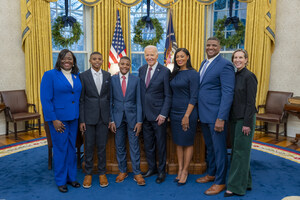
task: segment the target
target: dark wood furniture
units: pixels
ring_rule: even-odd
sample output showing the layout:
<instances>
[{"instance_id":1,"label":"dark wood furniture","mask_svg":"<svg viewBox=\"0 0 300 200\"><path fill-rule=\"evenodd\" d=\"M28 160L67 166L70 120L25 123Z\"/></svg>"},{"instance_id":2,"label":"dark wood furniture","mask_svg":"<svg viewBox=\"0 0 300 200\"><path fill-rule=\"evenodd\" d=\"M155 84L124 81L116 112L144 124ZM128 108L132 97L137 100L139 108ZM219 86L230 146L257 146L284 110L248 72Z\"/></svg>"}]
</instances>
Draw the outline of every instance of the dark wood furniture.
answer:
<instances>
[{"instance_id":1,"label":"dark wood furniture","mask_svg":"<svg viewBox=\"0 0 300 200\"><path fill-rule=\"evenodd\" d=\"M13 123L14 125L14 131L16 141L17 139L17 132L21 132L22 131L17 131L17 122L21 121L25 121L25 130L21 130L23 131L34 130L39 130L39 135L41 135L41 130L40 115L36 110L35 104L29 104L27 101L27 97L25 91L26 90L15 90L13 91L1 91L0 94L1 98L1 102L3 102L5 106L4 110L6 122L6 134L7 136L10 131L9 130L9 122ZM34 120L37 119L38 123L38 128L34 128L34 124L30 127L28 121L30 120ZM28 110L31 106L33 108L33 112Z\"/></svg>"},{"instance_id":2,"label":"dark wood furniture","mask_svg":"<svg viewBox=\"0 0 300 200\"><path fill-rule=\"evenodd\" d=\"M284 123L284 130L283 132L286 137L287 135L287 123L288 115L286 111L285 113L284 107L287 102L288 104L288 99L293 96L292 92L269 91L268 91L265 105L259 105L258 108L258 113L256 116L256 120L258 121L262 121L264 122L264 126L257 128L256 131L263 131L266 133L275 133L276 135L276 140L278 140L279 132L279 128L280 124ZM270 132L268 129L268 123L275 123L276 125L276 132ZM259 113L260 108L264 108L265 112L263 113Z\"/></svg>"},{"instance_id":3,"label":"dark wood furniture","mask_svg":"<svg viewBox=\"0 0 300 200\"><path fill-rule=\"evenodd\" d=\"M199 122L194 144L194 152L192 160L190 165L189 172L191 174L203 174L206 170L207 166L205 160L205 145L200 126L200 122ZM169 122L167 133L167 164L166 169L167 173L172 174L177 174L178 170L176 147L172 140L171 129ZM114 134L110 132L109 135L106 150L106 155L107 163L106 167L107 169L107 173L114 174L119 173L118 165L116 157ZM144 145L142 133L141 132L140 136L141 162L141 171L145 172L148 168L144 150ZM130 155L128 151L129 148L127 140L127 151L128 171L132 173L132 169L130 159ZM97 157L94 153L94 165L93 172L97 174ZM84 168L84 161L83 163L83 170Z\"/></svg>"},{"instance_id":4,"label":"dark wood furniture","mask_svg":"<svg viewBox=\"0 0 300 200\"><path fill-rule=\"evenodd\" d=\"M285 104L285 108L284 106L285 111L286 111L291 114L297 116L300 120L300 104ZM295 144L300 140L300 133L297 133L295 139L294 138L291 142Z\"/></svg>"}]
</instances>

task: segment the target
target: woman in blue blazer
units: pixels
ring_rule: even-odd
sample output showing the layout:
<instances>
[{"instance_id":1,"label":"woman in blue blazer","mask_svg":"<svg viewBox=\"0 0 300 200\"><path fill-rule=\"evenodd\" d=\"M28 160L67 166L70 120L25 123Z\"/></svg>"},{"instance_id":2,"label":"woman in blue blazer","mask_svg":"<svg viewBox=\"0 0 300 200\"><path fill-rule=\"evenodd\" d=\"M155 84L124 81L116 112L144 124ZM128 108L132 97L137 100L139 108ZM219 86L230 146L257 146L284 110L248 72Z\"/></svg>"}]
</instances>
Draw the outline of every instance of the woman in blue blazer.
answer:
<instances>
[{"instance_id":1,"label":"woman in blue blazer","mask_svg":"<svg viewBox=\"0 0 300 200\"><path fill-rule=\"evenodd\" d=\"M77 134L79 113L79 100L82 88L79 76L79 70L77 65L76 58L72 52L67 49L63 49L58 56L55 68L44 73L41 83L40 91L41 99L45 121L47 121L49 125L53 146L54 171L56 183L60 192L68 192L67 183L76 188L80 187L80 185L76 180L76 150L75 146Z\"/></svg>"}]
</instances>

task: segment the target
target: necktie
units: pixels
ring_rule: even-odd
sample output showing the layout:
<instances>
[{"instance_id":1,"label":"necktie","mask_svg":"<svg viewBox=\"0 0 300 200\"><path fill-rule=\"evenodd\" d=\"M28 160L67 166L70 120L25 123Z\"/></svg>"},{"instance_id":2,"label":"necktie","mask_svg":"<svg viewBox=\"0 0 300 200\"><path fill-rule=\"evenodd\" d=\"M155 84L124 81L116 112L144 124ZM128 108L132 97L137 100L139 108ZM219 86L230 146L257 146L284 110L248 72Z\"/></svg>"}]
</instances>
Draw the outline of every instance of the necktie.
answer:
<instances>
[{"instance_id":1,"label":"necktie","mask_svg":"<svg viewBox=\"0 0 300 200\"><path fill-rule=\"evenodd\" d=\"M206 70L207 70L207 65L208 67L209 62L207 59L206 62L204 64L203 68L200 72L200 83L201 83Z\"/></svg>"},{"instance_id":2,"label":"necktie","mask_svg":"<svg viewBox=\"0 0 300 200\"><path fill-rule=\"evenodd\" d=\"M101 76L99 73L95 73L96 77L95 82L97 89L99 95L100 95L101 89L101 83L102 85L101 81L101 77L99 76Z\"/></svg>"},{"instance_id":3,"label":"necktie","mask_svg":"<svg viewBox=\"0 0 300 200\"><path fill-rule=\"evenodd\" d=\"M124 76L122 76L123 80L122 81L122 89L123 95L125 98L126 88L126 77Z\"/></svg>"},{"instance_id":4,"label":"necktie","mask_svg":"<svg viewBox=\"0 0 300 200\"><path fill-rule=\"evenodd\" d=\"M152 67L149 67L147 76L146 81L146 88L147 88L150 82L151 78L151 73Z\"/></svg>"}]
</instances>

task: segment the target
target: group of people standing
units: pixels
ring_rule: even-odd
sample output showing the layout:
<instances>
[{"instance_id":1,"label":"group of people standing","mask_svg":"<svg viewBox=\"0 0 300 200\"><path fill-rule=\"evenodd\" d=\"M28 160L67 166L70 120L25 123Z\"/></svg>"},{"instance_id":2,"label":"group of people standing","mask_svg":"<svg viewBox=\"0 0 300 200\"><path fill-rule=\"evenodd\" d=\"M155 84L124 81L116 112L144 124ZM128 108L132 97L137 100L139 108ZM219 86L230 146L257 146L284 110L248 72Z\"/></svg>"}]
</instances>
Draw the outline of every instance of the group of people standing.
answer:
<instances>
[{"instance_id":1,"label":"group of people standing","mask_svg":"<svg viewBox=\"0 0 300 200\"><path fill-rule=\"evenodd\" d=\"M70 51L65 49L60 52L54 69L45 73L41 83L41 99L45 120L48 121L53 142L55 180L60 192L68 192L67 183L76 188L81 186L76 180L75 143L78 126L85 137L85 169L86 175L83 182L83 188L91 188L94 148L97 147L99 181L101 188L109 185L105 174L106 158L105 148L109 129L115 134L115 141L118 164L120 172L116 179L117 183L123 182L127 176L126 146L125 139L128 134L130 156L135 180L141 186L146 185L145 178L157 174L156 183L162 183L166 178L166 138L167 120L170 116L172 138L176 146L178 162L178 173L174 181L179 186L186 184L188 177L188 170L193 154L194 140L199 118L206 147L207 175L196 180L199 183L213 182L212 186L204 193L208 195L215 195L226 189L227 157L227 149L226 142L228 121L230 124L232 146L231 161L225 197L236 195L244 195L246 191L251 189L250 158L251 145L254 132L256 110L255 105L257 82L255 75L246 68L248 61L248 53L240 48L232 54L232 63L220 55L221 46L218 38L212 37L207 40L206 45L207 59L202 62L198 73L192 66L189 50L182 48L177 49L174 56L174 68L172 72L158 62L158 51L156 47L149 45L144 50L144 54L147 64L139 68L138 78L130 73L131 62L129 57L121 57L119 64L120 72L111 77L109 73L101 69L103 61L102 55L98 52L92 53L90 57L91 68L79 75L75 55ZM138 136L142 129L144 140L144 148L148 165L148 171L142 173L140 169L140 150Z\"/></svg>"}]
</instances>

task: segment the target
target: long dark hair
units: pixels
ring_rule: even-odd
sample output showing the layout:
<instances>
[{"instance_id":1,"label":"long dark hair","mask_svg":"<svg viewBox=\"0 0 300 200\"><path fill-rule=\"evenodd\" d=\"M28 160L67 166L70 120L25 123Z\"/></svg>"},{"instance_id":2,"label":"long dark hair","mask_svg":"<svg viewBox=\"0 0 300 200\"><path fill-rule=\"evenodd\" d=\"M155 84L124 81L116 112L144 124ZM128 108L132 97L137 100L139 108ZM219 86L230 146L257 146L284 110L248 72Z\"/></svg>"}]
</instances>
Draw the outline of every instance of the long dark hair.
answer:
<instances>
[{"instance_id":1,"label":"long dark hair","mask_svg":"<svg viewBox=\"0 0 300 200\"><path fill-rule=\"evenodd\" d=\"M170 76L170 80L172 80L177 74L180 69L180 68L177 63L176 59L177 53L181 52L181 51L185 53L188 57L189 55L189 57L186 64L187 69L191 70L195 70L194 69L191 64L191 61L190 56L191 58L189 51L185 48L178 48L175 53L174 56L174 67L172 72Z\"/></svg>"},{"instance_id":2,"label":"long dark hair","mask_svg":"<svg viewBox=\"0 0 300 200\"><path fill-rule=\"evenodd\" d=\"M61 71L61 61L66 55L66 54L70 52L72 54L73 60L73 66L71 72L73 74L77 74L79 73L79 69L77 65L77 61L75 56L74 56L73 52L67 49L62 49L64 50L61 50L59 54L55 65L55 69L56 69L60 71Z\"/></svg>"}]
</instances>

